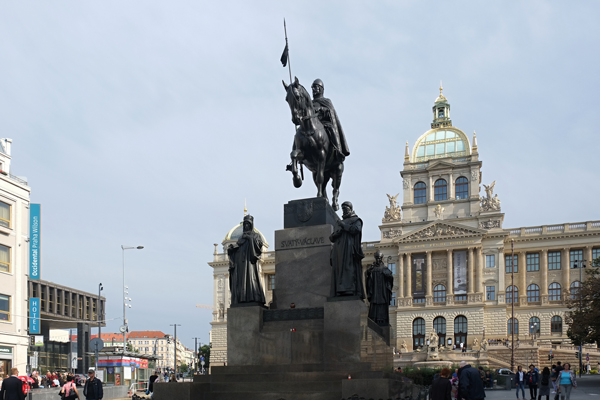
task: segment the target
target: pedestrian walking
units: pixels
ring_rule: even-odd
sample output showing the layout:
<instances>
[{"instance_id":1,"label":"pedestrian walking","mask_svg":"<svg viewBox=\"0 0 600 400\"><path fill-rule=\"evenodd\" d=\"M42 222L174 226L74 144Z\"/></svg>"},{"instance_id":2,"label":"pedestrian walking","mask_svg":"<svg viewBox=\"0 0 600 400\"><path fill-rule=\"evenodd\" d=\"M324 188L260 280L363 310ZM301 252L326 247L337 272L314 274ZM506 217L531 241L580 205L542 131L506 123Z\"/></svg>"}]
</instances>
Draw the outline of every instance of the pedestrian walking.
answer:
<instances>
[{"instance_id":1,"label":"pedestrian walking","mask_svg":"<svg viewBox=\"0 0 600 400\"><path fill-rule=\"evenodd\" d=\"M69 375L67 375L66 380L67 381L63 386L60 392L64 394L64 398L65 400L69 400L80 399L75 383L73 381L73 376Z\"/></svg>"},{"instance_id":2,"label":"pedestrian walking","mask_svg":"<svg viewBox=\"0 0 600 400\"><path fill-rule=\"evenodd\" d=\"M459 383L458 400L482 400L486 397L481 378L477 369L468 364L464 361L461 361L459 371L458 370Z\"/></svg>"},{"instance_id":3,"label":"pedestrian walking","mask_svg":"<svg viewBox=\"0 0 600 400\"><path fill-rule=\"evenodd\" d=\"M92 367L88 371L88 378L85 383L83 392L86 400L103 400L103 388L102 383L99 379L95 377L95 371Z\"/></svg>"},{"instance_id":4,"label":"pedestrian walking","mask_svg":"<svg viewBox=\"0 0 600 400\"><path fill-rule=\"evenodd\" d=\"M529 371L527 374L527 380L529 388L530 394L530 399L532 400L536 400L537 396L537 392L539 379L539 373L535 368L535 367L532 363L529 367Z\"/></svg>"},{"instance_id":5,"label":"pedestrian walking","mask_svg":"<svg viewBox=\"0 0 600 400\"><path fill-rule=\"evenodd\" d=\"M541 400L542 396L546 396L546 400L549 400L550 394L550 386L551 380L550 375L551 375L550 371L548 367L544 367L541 374L540 375L540 379L538 395L538 400Z\"/></svg>"},{"instance_id":6,"label":"pedestrian walking","mask_svg":"<svg viewBox=\"0 0 600 400\"><path fill-rule=\"evenodd\" d=\"M449 378L450 378L451 370L448 368L443 368L440 373L439 377L434 380L430 389L429 396L429 400L452 400L452 385Z\"/></svg>"},{"instance_id":7,"label":"pedestrian walking","mask_svg":"<svg viewBox=\"0 0 600 400\"><path fill-rule=\"evenodd\" d=\"M25 394L23 391L23 383L18 377L19 372L17 368L11 368L10 372L11 376L3 380L0 390L0 400L25 400Z\"/></svg>"},{"instance_id":8,"label":"pedestrian walking","mask_svg":"<svg viewBox=\"0 0 600 400\"><path fill-rule=\"evenodd\" d=\"M452 399L457 399L458 397L458 369L455 369L455 371L452 375L452 377L450 381L452 385Z\"/></svg>"},{"instance_id":9,"label":"pedestrian walking","mask_svg":"<svg viewBox=\"0 0 600 400\"><path fill-rule=\"evenodd\" d=\"M559 374L557 381L559 384L560 396L562 400L570 400L570 394L573 387L577 389L577 385L575 373L570 369L570 363L565 363L564 368Z\"/></svg>"},{"instance_id":10,"label":"pedestrian walking","mask_svg":"<svg viewBox=\"0 0 600 400\"><path fill-rule=\"evenodd\" d=\"M522 366L518 366L518 368L517 372L515 376L517 392L516 390L516 398L519 399L519 389L520 389L522 393L523 399L525 399L525 393L524 389L525 381L526 376L522 369Z\"/></svg>"}]
</instances>

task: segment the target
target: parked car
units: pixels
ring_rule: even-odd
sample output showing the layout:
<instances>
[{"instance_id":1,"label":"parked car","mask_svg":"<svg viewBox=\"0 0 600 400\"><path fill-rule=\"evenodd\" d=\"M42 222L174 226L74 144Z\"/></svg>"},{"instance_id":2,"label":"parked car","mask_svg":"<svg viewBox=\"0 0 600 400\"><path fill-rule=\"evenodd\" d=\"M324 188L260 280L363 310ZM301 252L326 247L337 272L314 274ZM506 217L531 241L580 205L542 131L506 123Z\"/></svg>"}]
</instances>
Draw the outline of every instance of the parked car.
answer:
<instances>
[{"instance_id":1,"label":"parked car","mask_svg":"<svg viewBox=\"0 0 600 400\"><path fill-rule=\"evenodd\" d=\"M497 374L502 375L509 375L513 374L511 370L506 368L502 368L497 370Z\"/></svg>"}]
</instances>

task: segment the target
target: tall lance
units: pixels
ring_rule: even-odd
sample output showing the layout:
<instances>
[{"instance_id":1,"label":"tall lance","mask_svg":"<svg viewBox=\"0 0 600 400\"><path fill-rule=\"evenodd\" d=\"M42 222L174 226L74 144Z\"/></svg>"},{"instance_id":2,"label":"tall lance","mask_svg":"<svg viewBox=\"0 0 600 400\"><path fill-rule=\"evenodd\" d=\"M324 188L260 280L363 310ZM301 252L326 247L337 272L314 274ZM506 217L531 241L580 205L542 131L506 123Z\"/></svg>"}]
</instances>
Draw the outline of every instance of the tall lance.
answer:
<instances>
[{"instance_id":1,"label":"tall lance","mask_svg":"<svg viewBox=\"0 0 600 400\"><path fill-rule=\"evenodd\" d=\"M285 18L284 19L284 30L286 45L284 50L284 54L282 56L281 60L283 64L284 68L286 63L288 64L290 80L290 85L292 82L291 65L289 55L289 47L287 33Z\"/></svg>"}]
</instances>

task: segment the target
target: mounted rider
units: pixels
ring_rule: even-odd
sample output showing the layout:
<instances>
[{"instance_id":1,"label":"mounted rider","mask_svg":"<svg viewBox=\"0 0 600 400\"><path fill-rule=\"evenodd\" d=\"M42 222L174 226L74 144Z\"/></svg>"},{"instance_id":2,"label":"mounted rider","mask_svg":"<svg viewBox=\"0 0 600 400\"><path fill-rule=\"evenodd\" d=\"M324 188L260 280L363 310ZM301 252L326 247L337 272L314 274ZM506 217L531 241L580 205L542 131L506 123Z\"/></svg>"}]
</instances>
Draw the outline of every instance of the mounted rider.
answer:
<instances>
[{"instance_id":1,"label":"mounted rider","mask_svg":"<svg viewBox=\"0 0 600 400\"><path fill-rule=\"evenodd\" d=\"M347 142L340 122L334 107L330 99L323 97L324 91L324 87L323 83L320 79L316 79L312 84L313 100L313 106L318 118L323 125L328 135L330 142L334 148L335 155L341 163L343 162L346 156L350 154Z\"/></svg>"}]
</instances>

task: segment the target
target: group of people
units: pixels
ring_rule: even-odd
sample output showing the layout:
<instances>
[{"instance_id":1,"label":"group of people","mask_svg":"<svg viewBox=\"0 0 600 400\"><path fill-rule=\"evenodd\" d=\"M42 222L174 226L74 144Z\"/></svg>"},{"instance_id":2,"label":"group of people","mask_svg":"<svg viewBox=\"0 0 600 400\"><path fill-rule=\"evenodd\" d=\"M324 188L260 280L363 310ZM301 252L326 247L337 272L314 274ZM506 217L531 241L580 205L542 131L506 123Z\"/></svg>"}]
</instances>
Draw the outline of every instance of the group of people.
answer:
<instances>
[{"instance_id":1,"label":"group of people","mask_svg":"<svg viewBox=\"0 0 600 400\"><path fill-rule=\"evenodd\" d=\"M482 400L486 397L484 387L486 386L487 374L483 373L483 369L477 369L468 364L463 360L458 368L453 375L449 368L443 368L439 375L434 378L429 394L429 400L451 400L455 399L462 400ZM491 374L489 377L491 382Z\"/></svg>"},{"instance_id":2,"label":"group of people","mask_svg":"<svg viewBox=\"0 0 600 400\"><path fill-rule=\"evenodd\" d=\"M569 400L572 388L577 388L576 374L572 371L569 363L562 364L558 362L550 368L546 367L541 372L531 363L528 372L524 372L521 366L519 366L515 377L517 386L517 399L519 399L519 390L521 390L523 400L525 400L525 384L528 385L531 399L541 400L542 396L546 396L546 400L549 400L550 394L559 394L562 400Z\"/></svg>"},{"instance_id":3,"label":"group of people","mask_svg":"<svg viewBox=\"0 0 600 400\"><path fill-rule=\"evenodd\" d=\"M81 399L79 390L75 381L75 376L71 374L52 374L49 372L41 378L36 370L30 375L31 389L49 387L61 387L60 392L61 398L67 400ZM0 390L0 400L24 400L25 398L27 382L23 382L17 368L11 368L10 377L5 378L1 383ZM102 382L95 377L95 370L91 367L88 372L88 377L83 385L83 395L86 400L103 400L103 389Z\"/></svg>"}]
</instances>

